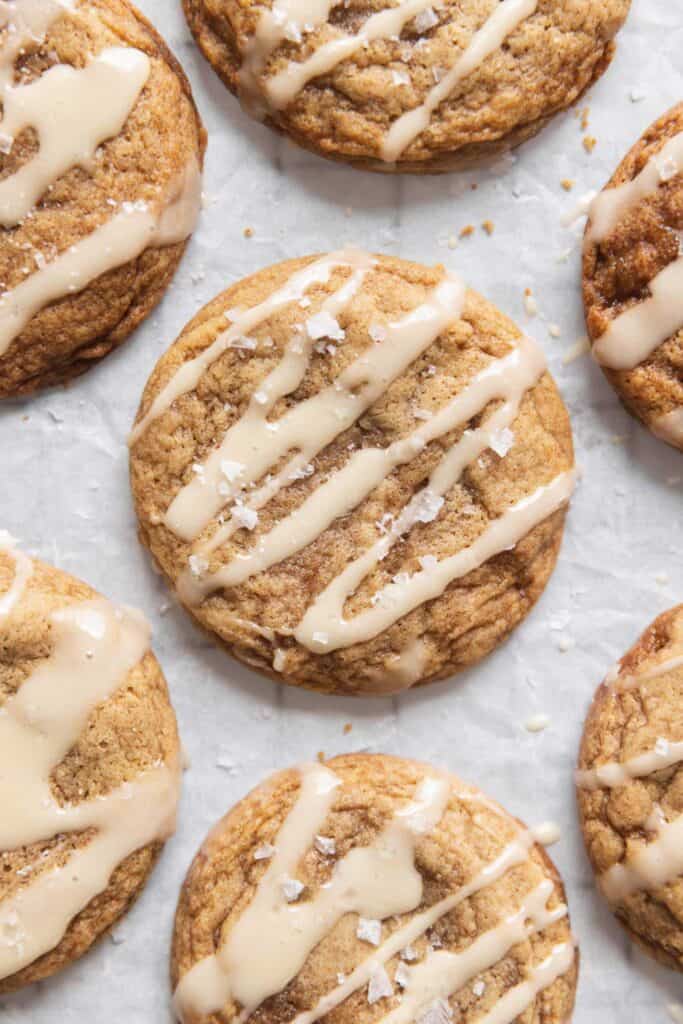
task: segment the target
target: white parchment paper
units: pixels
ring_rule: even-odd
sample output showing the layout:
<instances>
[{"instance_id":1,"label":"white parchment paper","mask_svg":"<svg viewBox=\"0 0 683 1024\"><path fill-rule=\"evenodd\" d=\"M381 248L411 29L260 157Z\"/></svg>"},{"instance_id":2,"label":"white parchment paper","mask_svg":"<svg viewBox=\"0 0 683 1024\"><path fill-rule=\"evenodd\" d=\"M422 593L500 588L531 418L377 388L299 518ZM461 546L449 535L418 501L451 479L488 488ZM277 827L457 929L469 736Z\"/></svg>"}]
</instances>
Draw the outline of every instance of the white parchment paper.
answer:
<instances>
[{"instance_id":1,"label":"white parchment paper","mask_svg":"<svg viewBox=\"0 0 683 1024\"><path fill-rule=\"evenodd\" d=\"M683 978L658 967L634 950L594 891L575 815L572 772L585 709L604 672L660 611L683 599L683 455L654 440L624 412L596 366L585 356L565 365L563 359L584 330L580 303L578 229L563 227L561 219L587 191L601 187L625 151L651 121L683 96L683 11L679 0L635 0L612 67L589 96L590 126L584 131L571 111L493 171L425 179L378 176L346 169L304 153L245 117L197 51L181 16L179 0L138 0L185 66L210 135L206 174L207 207L176 280L156 313L123 348L69 388L0 407L1 525L20 538L28 550L83 578L114 599L141 606L153 623L155 649L167 674L191 768L186 774L178 828L140 901L112 935L62 975L0 1002L0 1024L169 1024L168 954L174 909L184 873L208 828L255 783L276 769L317 755L367 749L420 758L448 768L481 787L530 824L550 819L561 825L562 839L551 851L564 875L582 960L575 1024L665 1024L670 1003L683 1002ZM275 261L348 244L454 268L541 341L570 411L582 477L570 511L560 563L539 605L508 642L483 664L453 681L384 701L324 698L266 682L212 647L174 604L138 543L128 485L126 439L147 374L190 317L229 282ZM523 724L539 712L550 716L549 728L533 735ZM541 314L531 319L524 312L523 289L532 288ZM447 241L469 223L477 226L474 235L450 249ZM581 145L585 133L598 139L590 156ZM490 238L479 225L489 218L496 226ZM569 195L559 185L565 177L577 182Z\"/></svg>"}]
</instances>

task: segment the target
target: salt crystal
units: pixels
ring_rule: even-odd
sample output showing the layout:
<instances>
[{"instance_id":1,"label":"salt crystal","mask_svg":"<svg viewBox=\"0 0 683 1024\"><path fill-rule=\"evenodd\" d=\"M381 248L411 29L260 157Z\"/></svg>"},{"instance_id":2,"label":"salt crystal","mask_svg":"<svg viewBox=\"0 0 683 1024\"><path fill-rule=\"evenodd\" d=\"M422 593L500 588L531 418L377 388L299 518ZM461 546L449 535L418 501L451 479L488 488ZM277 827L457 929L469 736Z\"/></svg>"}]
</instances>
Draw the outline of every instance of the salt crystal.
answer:
<instances>
[{"instance_id":1,"label":"salt crystal","mask_svg":"<svg viewBox=\"0 0 683 1024\"><path fill-rule=\"evenodd\" d=\"M394 979L397 985L402 988L406 988L410 979L410 970L403 963L399 963L395 971Z\"/></svg>"},{"instance_id":2,"label":"salt crystal","mask_svg":"<svg viewBox=\"0 0 683 1024\"><path fill-rule=\"evenodd\" d=\"M384 967L381 965L377 964L372 966L372 971L369 982L367 999L369 1004L372 1005L382 999L387 998L393 995L393 987Z\"/></svg>"},{"instance_id":3,"label":"salt crystal","mask_svg":"<svg viewBox=\"0 0 683 1024\"><path fill-rule=\"evenodd\" d=\"M237 461L225 459L220 464L221 472L229 482L233 482L240 476L244 469L244 465Z\"/></svg>"},{"instance_id":4,"label":"salt crystal","mask_svg":"<svg viewBox=\"0 0 683 1024\"><path fill-rule=\"evenodd\" d=\"M319 835L315 835L314 844L317 851L325 856L334 856L336 853L336 841L332 838Z\"/></svg>"},{"instance_id":5,"label":"salt crystal","mask_svg":"<svg viewBox=\"0 0 683 1024\"><path fill-rule=\"evenodd\" d=\"M276 851L276 849L271 843L264 843L258 847L254 852L253 857L254 861L266 860L272 858Z\"/></svg>"},{"instance_id":6,"label":"salt crystal","mask_svg":"<svg viewBox=\"0 0 683 1024\"><path fill-rule=\"evenodd\" d=\"M257 343L254 339L244 335L241 335L230 340L229 347L237 349L248 350L252 350L256 349Z\"/></svg>"},{"instance_id":7,"label":"salt crystal","mask_svg":"<svg viewBox=\"0 0 683 1024\"><path fill-rule=\"evenodd\" d=\"M473 994L477 997L481 997L484 992L486 987L483 981L479 980L473 984L472 989Z\"/></svg>"},{"instance_id":8,"label":"salt crystal","mask_svg":"<svg viewBox=\"0 0 683 1024\"><path fill-rule=\"evenodd\" d=\"M426 571L430 571L435 570L438 564L438 561L436 557L432 555L425 555L418 558L419 563L422 569Z\"/></svg>"},{"instance_id":9,"label":"salt crystal","mask_svg":"<svg viewBox=\"0 0 683 1024\"><path fill-rule=\"evenodd\" d=\"M657 738L654 749L657 754L662 756L666 756L669 751L669 743L666 739L662 738Z\"/></svg>"},{"instance_id":10,"label":"salt crystal","mask_svg":"<svg viewBox=\"0 0 683 1024\"><path fill-rule=\"evenodd\" d=\"M439 20L432 7L427 7L414 18L416 30L421 34L427 31L438 23Z\"/></svg>"},{"instance_id":11,"label":"salt crystal","mask_svg":"<svg viewBox=\"0 0 683 1024\"><path fill-rule=\"evenodd\" d=\"M258 514L255 510L243 505L236 504L232 512L233 517L239 525L249 530L253 530L258 522Z\"/></svg>"},{"instance_id":12,"label":"salt crystal","mask_svg":"<svg viewBox=\"0 0 683 1024\"><path fill-rule=\"evenodd\" d=\"M400 955L403 960L409 962L415 961L417 958L417 953L413 947L408 945L401 951Z\"/></svg>"},{"instance_id":13,"label":"salt crystal","mask_svg":"<svg viewBox=\"0 0 683 1024\"><path fill-rule=\"evenodd\" d=\"M392 70L392 78L393 84L398 85L409 85L411 82L410 76L406 72L400 71Z\"/></svg>"},{"instance_id":14,"label":"salt crystal","mask_svg":"<svg viewBox=\"0 0 683 1024\"><path fill-rule=\"evenodd\" d=\"M417 1020L417 1024L450 1024L453 1019L453 1013L448 1003L442 999L436 999Z\"/></svg>"},{"instance_id":15,"label":"salt crystal","mask_svg":"<svg viewBox=\"0 0 683 1024\"><path fill-rule=\"evenodd\" d=\"M377 947L381 940L382 928L381 921L377 919L369 919L360 917L357 925L356 934L359 939Z\"/></svg>"},{"instance_id":16,"label":"salt crystal","mask_svg":"<svg viewBox=\"0 0 683 1024\"><path fill-rule=\"evenodd\" d=\"M305 887L299 880L287 877L285 877L281 883L281 887L284 895L287 902L295 902L303 891Z\"/></svg>"},{"instance_id":17,"label":"salt crystal","mask_svg":"<svg viewBox=\"0 0 683 1024\"><path fill-rule=\"evenodd\" d=\"M344 339L345 333L335 318L325 311L321 311L308 319L305 326L309 337L314 341L325 337L340 341Z\"/></svg>"},{"instance_id":18,"label":"salt crystal","mask_svg":"<svg viewBox=\"0 0 683 1024\"><path fill-rule=\"evenodd\" d=\"M489 442L489 447L501 458L507 455L514 443L515 435L509 428L505 427L493 434Z\"/></svg>"},{"instance_id":19,"label":"salt crystal","mask_svg":"<svg viewBox=\"0 0 683 1024\"><path fill-rule=\"evenodd\" d=\"M373 341L379 343L385 340L388 336L388 331L385 325L377 324L371 324L368 329L369 335Z\"/></svg>"},{"instance_id":20,"label":"salt crystal","mask_svg":"<svg viewBox=\"0 0 683 1024\"><path fill-rule=\"evenodd\" d=\"M188 562L191 574L196 578L200 578L205 571L209 568L209 562L205 557L195 554L191 554L188 559Z\"/></svg>"},{"instance_id":21,"label":"salt crystal","mask_svg":"<svg viewBox=\"0 0 683 1024\"><path fill-rule=\"evenodd\" d=\"M444 498L427 489L422 492L416 516L416 520L420 522L427 523L432 521L436 518L444 503Z\"/></svg>"}]
</instances>

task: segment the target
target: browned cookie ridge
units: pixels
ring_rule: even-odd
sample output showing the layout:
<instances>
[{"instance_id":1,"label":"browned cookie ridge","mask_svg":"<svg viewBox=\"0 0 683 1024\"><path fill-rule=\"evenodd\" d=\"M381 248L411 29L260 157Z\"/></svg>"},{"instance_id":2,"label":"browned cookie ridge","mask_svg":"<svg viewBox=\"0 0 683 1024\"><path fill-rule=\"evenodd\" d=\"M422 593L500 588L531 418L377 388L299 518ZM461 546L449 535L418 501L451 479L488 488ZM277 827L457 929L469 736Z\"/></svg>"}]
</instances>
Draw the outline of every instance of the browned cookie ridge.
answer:
<instances>
[{"instance_id":1,"label":"browned cookie ridge","mask_svg":"<svg viewBox=\"0 0 683 1024\"><path fill-rule=\"evenodd\" d=\"M583 264L583 288L586 319L594 355L625 406L657 436L683 450L683 258L680 251L680 239L683 228L683 104L678 104L652 125L629 152L602 193L593 202L586 231Z\"/></svg>"},{"instance_id":2,"label":"browned cookie ridge","mask_svg":"<svg viewBox=\"0 0 683 1024\"><path fill-rule=\"evenodd\" d=\"M43 0L39 3L10 5L0 35L0 97L3 107L3 137L0 174L0 399L71 380L123 342L159 301L176 270L199 211L205 133L182 69L152 26L125 0Z\"/></svg>"},{"instance_id":3,"label":"browned cookie ridge","mask_svg":"<svg viewBox=\"0 0 683 1024\"><path fill-rule=\"evenodd\" d=\"M275 774L246 797L215 826L198 853L185 880L176 915L171 964L175 1009L184 1024L226 1024L237 1019L254 1024L310 1024L327 1019L338 1024L444 1024L448 1021L470 1024L490 1018L568 1024L573 1007L578 967L562 883L552 863L531 832L476 789L426 765L380 754L343 756Z\"/></svg>"},{"instance_id":4,"label":"browned cookie ridge","mask_svg":"<svg viewBox=\"0 0 683 1024\"><path fill-rule=\"evenodd\" d=\"M587 851L600 887L621 923L650 954L666 965L683 971L683 604L659 616L612 671L597 692L586 721L577 772L577 790L582 828Z\"/></svg>"},{"instance_id":5,"label":"browned cookie ridge","mask_svg":"<svg viewBox=\"0 0 683 1024\"><path fill-rule=\"evenodd\" d=\"M0 995L49 976L76 960L125 913L145 884L166 839L173 830L180 780L179 747L175 718L161 669L149 648L149 628L138 612L113 606L84 583L21 553L6 535L0 538L0 889Z\"/></svg>"},{"instance_id":6,"label":"browned cookie ridge","mask_svg":"<svg viewBox=\"0 0 683 1024\"><path fill-rule=\"evenodd\" d=\"M352 1L344 3L247 0L183 0L187 21L206 58L243 105L299 144L319 154L372 170L430 172L459 168L507 150L533 136L558 112L567 108L604 72L612 57L614 37L627 16L631 0L575 0L570 5L563 0L483 0L404 0L398 3Z\"/></svg>"},{"instance_id":7,"label":"browned cookie ridge","mask_svg":"<svg viewBox=\"0 0 683 1024\"><path fill-rule=\"evenodd\" d=\"M573 480L573 452L568 416L538 348L498 311L447 271L391 258L346 250L272 266L232 286L199 313L159 362L146 387L131 440L131 479L142 539L192 615L235 656L279 680L327 692L382 694L447 676L483 658L522 620L542 592L556 561Z\"/></svg>"}]
</instances>

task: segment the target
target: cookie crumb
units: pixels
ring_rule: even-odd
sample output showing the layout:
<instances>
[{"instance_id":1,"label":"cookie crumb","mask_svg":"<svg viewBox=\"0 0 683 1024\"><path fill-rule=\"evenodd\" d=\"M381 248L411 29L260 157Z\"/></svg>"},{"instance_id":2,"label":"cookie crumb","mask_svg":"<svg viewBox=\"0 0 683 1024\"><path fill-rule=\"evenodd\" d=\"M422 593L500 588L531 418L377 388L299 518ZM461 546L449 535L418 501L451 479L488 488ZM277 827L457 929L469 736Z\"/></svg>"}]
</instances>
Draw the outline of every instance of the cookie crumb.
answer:
<instances>
[{"instance_id":1,"label":"cookie crumb","mask_svg":"<svg viewBox=\"0 0 683 1024\"><path fill-rule=\"evenodd\" d=\"M474 234L475 230L474 225L468 224L460 230L459 237L461 238L465 238L469 237Z\"/></svg>"},{"instance_id":2,"label":"cookie crumb","mask_svg":"<svg viewBox=\"0 0 683 1024\"><path fill-rule=\"evenodd\" d=\"M485 231L487 235L491 236L495 229L495 225L490 219L486 219L488 220L483 221L481 227Z\"/></svg>"},{"instance_id":3,"label":"cookie crumb","mask_svg":"<svg viewBox=\"0 0 683 1024\"><path fill-rule=\"evenodd\" d=\"M243 234L244 238L248 239L252 238L254 233L253 228L249 227L245 227L243 231Z\"/></svg>"},{"instance_id":4,"label":"cookie crumb","mask_svg":"<svg viewBox=\"0 0 683 1024\"><path fill-rule=\"evenodd\" d=\"M345 723L342 730L344 735L348 735L352 730L353 726L352 723L348 722L350 723Z\"/></svg>"},{"instance_id":5,"label":"cookie crumb","mask_svg":"<svg viewBox=\"0 0 683 1024\"><path fill-rule=\"evenodd\" d=\"M568 178L563 178L560 183L562 188L567 192L571 191L575 185L575 181Z\"/></svg>"},{"instance_id":6,"label":"cookie crumb","mask_svg":"<svg viewBox=\"0 0 683 1024\"><path fill-rule=\"evenodd\" d=\"M592 153L597 143L597 139L593 136L587 135L583 138L583 142L582 142L584 150L588 153Z\"/></svg>"}]
</instances>

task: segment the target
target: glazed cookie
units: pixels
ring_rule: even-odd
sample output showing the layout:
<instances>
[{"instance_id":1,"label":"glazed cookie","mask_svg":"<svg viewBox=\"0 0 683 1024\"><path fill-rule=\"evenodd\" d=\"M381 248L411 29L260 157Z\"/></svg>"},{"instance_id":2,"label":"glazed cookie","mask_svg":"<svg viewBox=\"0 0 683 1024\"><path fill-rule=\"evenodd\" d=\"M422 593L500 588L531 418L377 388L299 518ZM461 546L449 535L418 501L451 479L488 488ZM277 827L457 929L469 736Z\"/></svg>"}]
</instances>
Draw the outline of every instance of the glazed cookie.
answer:
<instances>
[{"instance_id":1,"label":"glazed cookie","mask_svg":"<svg viewBox=\"0 0 683 1024\"><path fill-rule=\"evenodd\" d=\"M622 924L649 953L663 963L683 972L683 604L658 617L598 689L587 719L580 753L577 786L580 815L587 851L601 889Z\"/></svg>"},{"instance_id":2,"label":"glazed cookie","mask_svg":"<svg viewBox=\"0 0 683 1024\"><path fill-rule=\"evenodd\" d=\"M524 616L542 591L556 561L574 476L571 434L567 414L539 350L506 318L452 274L400 260L347 250L278 264L235 284L201 311L158 364L145 390L131 439L131 475L141 537L191 613L237 657L285 682L341 693L386 693L447 675L485 656Z\"/></svg>"},{"instance_id":3,"label":"glazed cookie","mask_svg":"<svg viewBox=\"0 0 683 1024\"><path fill-rule=\"evenodd\" d=\"M476 789L419 763L381 755L350 755L274 775L231 810L207 837L186 878L176 915L171 970L176 1012L184 1024L220 1024L235 1020L272 1024L311 1024L324 1019L340 1024L448 1024L509 1024L514 1020L567 1024L572 1012L578 965L561 882L552 862L531 833Z\"/></svg>"},{"instance_id":4,"label":"glazed cookie","mask_svg":"<svg viewBox=\"0 0 683 1024\"><path fill-rule=\"evenodd\" d=\"M188 23L205 56L246 109L313 152L372 170L430 172L460 168L510 149L537 133L557 112L567 108L602 75L612 58L614 37L629 12L630 0L572 0L442 0L400 0L396 3L316 0L183 0Z\"/></svg>"},{"instance_id":5,"label":"glazed cookie","mask_svg":"<svg viewBox=\"0 0 683 1024\"><path fill-rule=\"evenodd\" d=\"M0 235L0 397L20 395L74 378L125 340L159 301L178 265L199 210L205 136L184 72L150 24L125 0L29 0L1 5L0 27Z\"/></svg>"},{"instance_id":6,"label":"glazed cookie","mask_svg":"<svg viewBox=\"0 0 683 1024\"><path fill-rule=\"evenodd\" d=\"M0 538L0 860L0 995L49 976L80 957L129 907L143 887L167 837L172 834L179 789L179 750L175 719L162 672L149 647L149 628L138 612L113 606L83 583L16 550L5 535Z\"/></svg>"},{"instance_id":7,"label":"glazed cookie","mask_svg":"<svg viewBox=\"0 0 683 1024\"><path fill-rule=\"evenodd\" d=\"M588 328L595 357L628 410L640 419L655 435L683 450L683 259L680 240L683 229L683 103L675 107L654 124L630 151L605 189L592 203L586 233L583 263L583 294Z\"/></svg>"}]
</instances>

